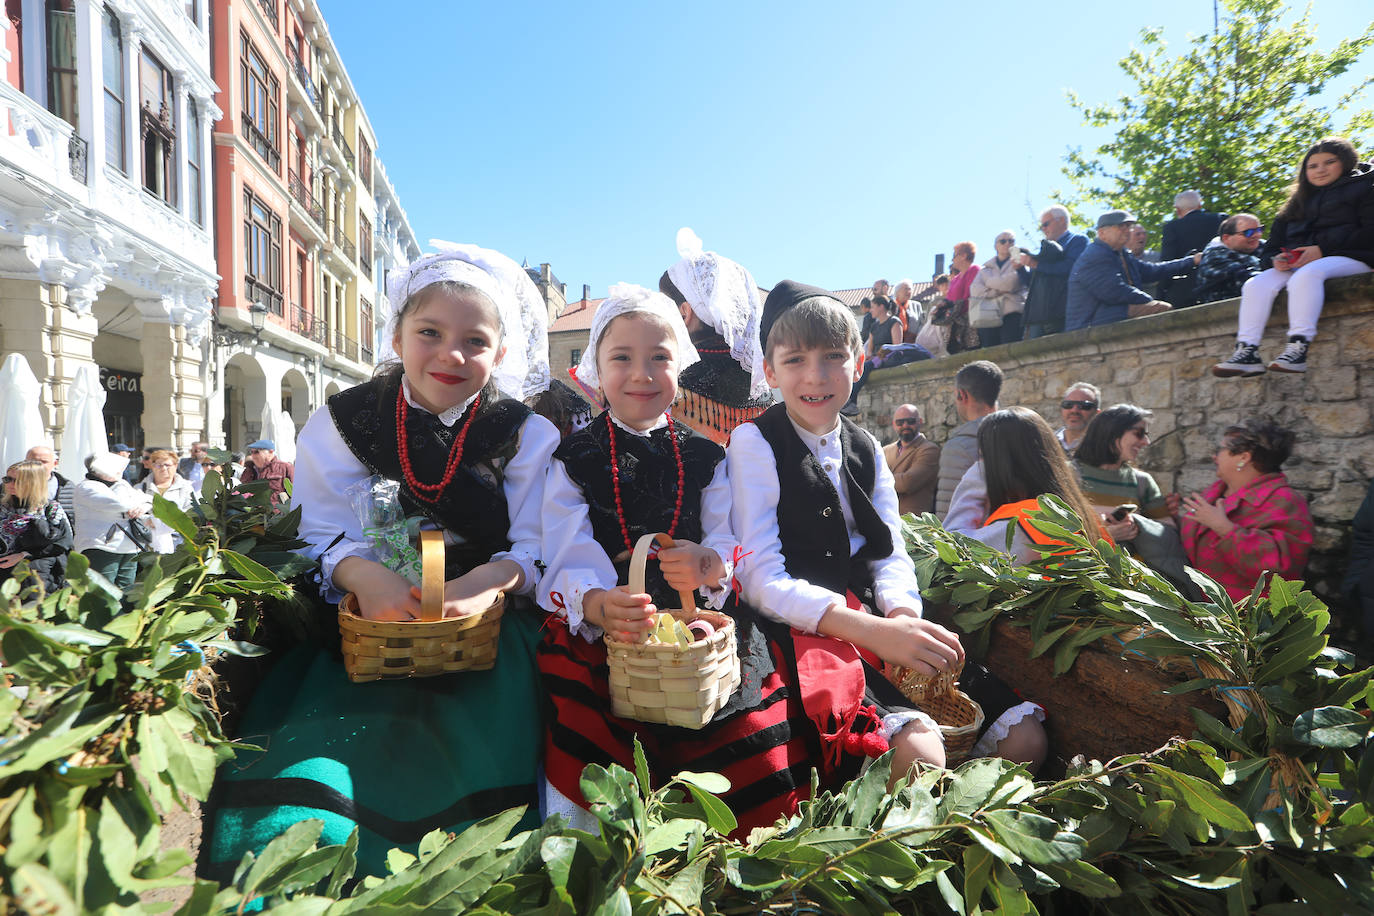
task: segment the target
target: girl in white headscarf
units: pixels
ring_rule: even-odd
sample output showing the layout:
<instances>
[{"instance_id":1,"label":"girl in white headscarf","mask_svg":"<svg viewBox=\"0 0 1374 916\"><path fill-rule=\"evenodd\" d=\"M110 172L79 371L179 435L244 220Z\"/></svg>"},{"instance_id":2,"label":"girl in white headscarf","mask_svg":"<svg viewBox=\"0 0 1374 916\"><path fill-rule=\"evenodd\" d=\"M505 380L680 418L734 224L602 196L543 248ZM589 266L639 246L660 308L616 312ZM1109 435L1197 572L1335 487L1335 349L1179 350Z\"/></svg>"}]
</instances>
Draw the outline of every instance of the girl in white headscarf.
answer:
<instances>
[{"instance_id":1,"label":"girl in white headscarf","mask_svg":"<svg viewBox=\"0 0 1374 916\"><path fill-rule=\"evenodd\" d=\"M528 600L540 578L541 509L545 472L559 437L554 427L519 401L548 384L545 311L529 278L505 255L472 246L432 243L439 249L394 275L388 293L395 316L392 345L397 357L371 380L334 396L308 420L299 435L293 501L300 509L303 552L320 562L322 597L331 604L352 591L362 616L386 621L419 617L419 600L405 560L387 551L357 510L357 497L392 487L413 536L421 527L444 531L447 559L444 614L460 617L489 607L501 593L507 597L494 669L411 680L350 683L337 656L305 646L281 660L244 718L244 734L264 735L265 754L222 774L223 801L211 839L211 861L232 864L305 817L321 817L326 822L324 843L343 843L357 826L360 874L384 874L388 848L413 848L420 835L435 827L457 832L475 820L528 803L526 826L538 825L537 763L542 732L533 651L544 615ZM275 786L270 804L252 786Z\"/></svg>"},{"instance_id":2,"label":"girl in white headscarf","mask_svg":"<svg viewBox=\"0 0 1374 916\"><path fill-rule=\"evenodd\" d=\"M754 277L741 265L712 251L705 251L702 242L690 228L683 227L676 236L680 258L659 279L659 289L676 303L701 360L680 374L679 399L673 408L675 418L723 446L733 428L758 416L773 403L765 375L759 336L761 305Z\"/></svg>"},{"instance_id":3,"label":"girl in white headscarf","mask_svg":"<svg viewBox=\"0 0 1374 916\"><path fill-rule=\"evenodd\" d=\"M679 312L664 294L620 284L598 308L576 377L599 390L609 408L559 445L545 486L544 517L546 572L538 588L539 603L553 613L538 656L552 708L545 754L546 811L564 814L574 826L593 827L579 783L586 764L634 766L632 737L643 746L651 771L663 776L684 769L715 769L725 760L734 791L724 797L737 817L740 835L792 812L809 791L809 782L793 775L809 771L807 723L785 650L752 609L737 602L731 588L735 566L744 556L730 525L730 486L722 447L678 422L668 411L678 393L678 372L696 363L698 356ZM605 633L615 640L642 641L656 608L679 606L678 592L700 592L698 603L733 616L742 670L741 687L700 731L651 725L613 716L609 693ZM643 534L665 532L675 540L649 567L644 593L632 593L625 583L630 548Z\"/></svg>"}]
</instances>

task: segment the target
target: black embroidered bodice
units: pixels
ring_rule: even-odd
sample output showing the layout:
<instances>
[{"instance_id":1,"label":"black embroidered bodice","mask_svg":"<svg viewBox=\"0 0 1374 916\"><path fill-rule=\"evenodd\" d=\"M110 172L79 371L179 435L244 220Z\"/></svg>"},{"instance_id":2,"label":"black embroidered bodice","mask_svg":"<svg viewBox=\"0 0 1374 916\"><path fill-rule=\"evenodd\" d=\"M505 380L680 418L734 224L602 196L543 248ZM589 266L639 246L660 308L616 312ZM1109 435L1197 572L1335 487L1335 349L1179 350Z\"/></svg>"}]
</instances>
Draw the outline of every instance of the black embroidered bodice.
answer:
<instances>
[{"instance_id":1,"label":"black embroidered bodice","mask_svg":"<svg viewBox=\"0 0 1374 916\"><path fill-rule=\"evenodd\" d=\"M653 431L648 437L638 436L615 426L615 439L622 505L631 546L645 533L668 532L674 516L677 493L677 466L667 426ZM628 583L628 555L617 514L610 464L610 445L607 416L604 411L585 428L567 437L554 452L586 499L594 537L613 561L620 584ZM679 423L674 428L683 462L684 478L681 515L674 536L700 543L702 536L701 509L702 492L709 484L724 453L722 448ZM675 608L681 603L675 591L667 587L654 562L648 564L646 586L656 605Z\"/></svg>"},{"instance_id":2,"label":"black embroidered bodice","mask_svg":"<svg viewBox=\"0 0 1374 916\"><path fill-rule=\"evenodd\" d=\"M401 393L400 377L379 377L328 398L330 414L346 445L364 466L374 473L399 482L402 504L407 516L423 515L456 536L459 542L447 548L446 574L450 579L488 561L492 554L509 548L509 514L504 488L504 466L516 454L519 430L532 411L518 401L503 398L490 386L484 391L476 413L471 410L450 428L436 416L416 408L407 410L406 433L411 469L421 483L436 483L442 479L453 441L470 424L459 467L447 489L433 502L418 497L406 483L399 456L396 421L397 400Z\"/></svg>"}]
</instances>

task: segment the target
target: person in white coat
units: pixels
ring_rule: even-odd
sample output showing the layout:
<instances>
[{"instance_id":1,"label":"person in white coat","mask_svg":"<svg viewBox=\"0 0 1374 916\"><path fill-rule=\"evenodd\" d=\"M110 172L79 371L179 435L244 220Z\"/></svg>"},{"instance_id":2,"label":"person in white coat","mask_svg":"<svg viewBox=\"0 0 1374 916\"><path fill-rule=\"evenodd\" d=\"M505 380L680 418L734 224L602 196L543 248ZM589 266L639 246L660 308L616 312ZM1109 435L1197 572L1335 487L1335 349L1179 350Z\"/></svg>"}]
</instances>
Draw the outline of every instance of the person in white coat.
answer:
<instances>
[{"instance_id":1,"label":"person in white coat","mask_svg":"<svg viewBox=\"0 0 1374 916\"><path fill-rule=\"evenodd\" d=\"M156 450L150 457L150 474L136 488L147 495L150 501L154 494L163 496L184 512L188 509L195 495L194 485L179 473L176 454L169 450ZM175 531L150 513L145 517L152 534L152 549L159 553L171 553L181 540Z\"/></svg>"},{"instance_id":2,"label":"person in white coat","mask_svg":"<svg viewBox=\"0 0 1374 916\"><path fill-rule=\"evenodd\" d=\"M1023 313L1031 274L1028 268L1018 265L1020 252L1015 246L1015 236L1009 231L1002 231L995 238L995 256L984 264L972 281L969 293L971 300L986 299L995 301L1000 324L990 327L977 327L981 347L988 347L1020 340L1023 332ZM976 321L971 307L970 322Z\"/></svg>"},{"instance_id":3,"label":"person in white coat","mask_svg":"<svg viewBox=\"0 0 1374 916\"><path fill-rule=\"evenodd\" d=\"M113 452L93 455L87 462L88 474L74 489L73 498L77 519L74 549L86 556L91 568L122 590L132 587L137 571L137 557L140 549L128 533L128 521L148 515L151 507L151 496L136 490L122 476L129 459Z\"/></svg>"}]
</instances>

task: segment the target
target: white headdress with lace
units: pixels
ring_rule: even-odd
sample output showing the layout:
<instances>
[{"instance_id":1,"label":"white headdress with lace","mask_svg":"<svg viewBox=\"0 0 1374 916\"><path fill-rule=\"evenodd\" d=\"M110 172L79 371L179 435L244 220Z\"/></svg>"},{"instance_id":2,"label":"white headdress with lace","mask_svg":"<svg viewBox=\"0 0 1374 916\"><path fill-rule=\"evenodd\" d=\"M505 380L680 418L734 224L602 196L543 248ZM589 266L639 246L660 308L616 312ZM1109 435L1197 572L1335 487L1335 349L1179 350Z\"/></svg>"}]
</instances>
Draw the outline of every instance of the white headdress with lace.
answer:
<instances>
[{"instance_id":1,"label":"white headdress with lace","mask_svg":"<svg viewBox=\"0 0 1374 916\"><path fill-rule=\"evenodd\" d=\"M751 396L758 397L768 393L759 338L759 323L762 308L754 278L743 266L716 253L704 251L702 242L690 228L684 227L677 232L676 244L681 259L668 270L669 277L700 319L721 335L734 359L751 375Z\"/></svg>"},{"instance_id":2,"label":"white headdress with lace","mask_svg":"<svg viewBox=\"0 0 1374 916\"><path fill-rule=\"evenodd\" d=\"M677 365L679 372L700 359L676 305L667 296L634 284L620 283L610 287L608 297L599 305L592 322L588 346L584 350L575 374L578 381L587 388L593 390L600 384L596 366L596 351L598 343L606 328L613 319L629 312L647 312L665 321L672 329L677 342L678 356Z\"/></svg>"},{"instance_id":3,"label":"white headdress with lace","mask_svg":"<svg viewBox=\"0 0 1374 916\"><path fill-rule=\"evenodd\" d=\"M411 296L438 281L457 281L473 286L495 302L500 320L505 355L493 372L492 381L501 392L510 397L523 399L546 389L550 382L547 335L547 308L534 283L518 264L500 252L478 246L431 239L429 244L436 251L421 257L389 278L387 294L394 315L399 315L405 303Z\"/></svg>"}]
</instances>

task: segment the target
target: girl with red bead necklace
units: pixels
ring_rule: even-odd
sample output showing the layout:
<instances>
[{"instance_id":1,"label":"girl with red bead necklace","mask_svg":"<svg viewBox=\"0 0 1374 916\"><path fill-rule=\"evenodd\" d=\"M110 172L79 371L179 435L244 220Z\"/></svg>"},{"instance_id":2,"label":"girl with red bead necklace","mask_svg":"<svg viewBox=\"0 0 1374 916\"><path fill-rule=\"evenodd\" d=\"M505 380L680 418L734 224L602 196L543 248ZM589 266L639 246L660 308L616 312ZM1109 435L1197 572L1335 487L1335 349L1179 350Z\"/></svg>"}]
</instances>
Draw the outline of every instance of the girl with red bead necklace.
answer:
<instances>
[{"instance_id":1,"label":"girl with red bead necklace","mask_svg":"<svg viewBox=\"0 0 1374 916\"><path fill-rule=\"evenodd\" d=\"M679 371L698 359L679 311L665 295L622 283L599 307L576 377L601 393L608 408L583 429L568 436L554 454L545 487L543 552L547 568L536 593L540 605L554 614L539 650L539 665L553 706L545 745L546 813L561 813L577 826L595 829L578 782L586 764L633 766L633 737L639 737L656 780L686 769L721 771L735 787L725 798L738 819L740 835L792 811L809 790L810 751L805 714L795 702L796 688L784 680L789 664L753 610L739 604L732 589L734 568L746 555L731 530L729 485L722 447L671 418ZM611 714L603 633L613 631L620 639L643 640L658 607L678 607L677 591L699 591L698 603L734 616L743 684L726 706L700 731L620 719ZM645 593L633 594L625 585L630 548L643 534L666 531L675 541L649 564Z\"/></svg>"},{"instance_id":2,"label":"girl with red bead necklace","mask_svg":"<svg viewBox=\"0 0 1374 916\"><path fill-rule=\"evenodd\" d=\"M391 343L397 357L368 382L335 395L305 423L299 437L293 503L300 507L303 552L320 563L322 598L331 605L352 591L364 617L395 620L419 616L418 588L387 563L355 511L350 494L394 487L413 539L420 528L443 530L446 544L445 616L462 616L488 607L501 592L505 599L495 668L426 678L351 684L336 653L302 645L284 655L253 698L241 728L266 749L221 772L207 845L209 865L229 868L303 818L324 819L324 843L343 843L357 827L359 874L384 874L387 849L410 849L431 828L460 831L472 822L521 804L530 806L524 827L538 826L538 762L543 734L534 653L546 615L529 600L540 577L542 485L559 433L520 401L548 386L546 307L532 281L509 257L474 246L431 242L440 250L391 275L388 293L396 319Z\"/></svg>"}]
</instances>

